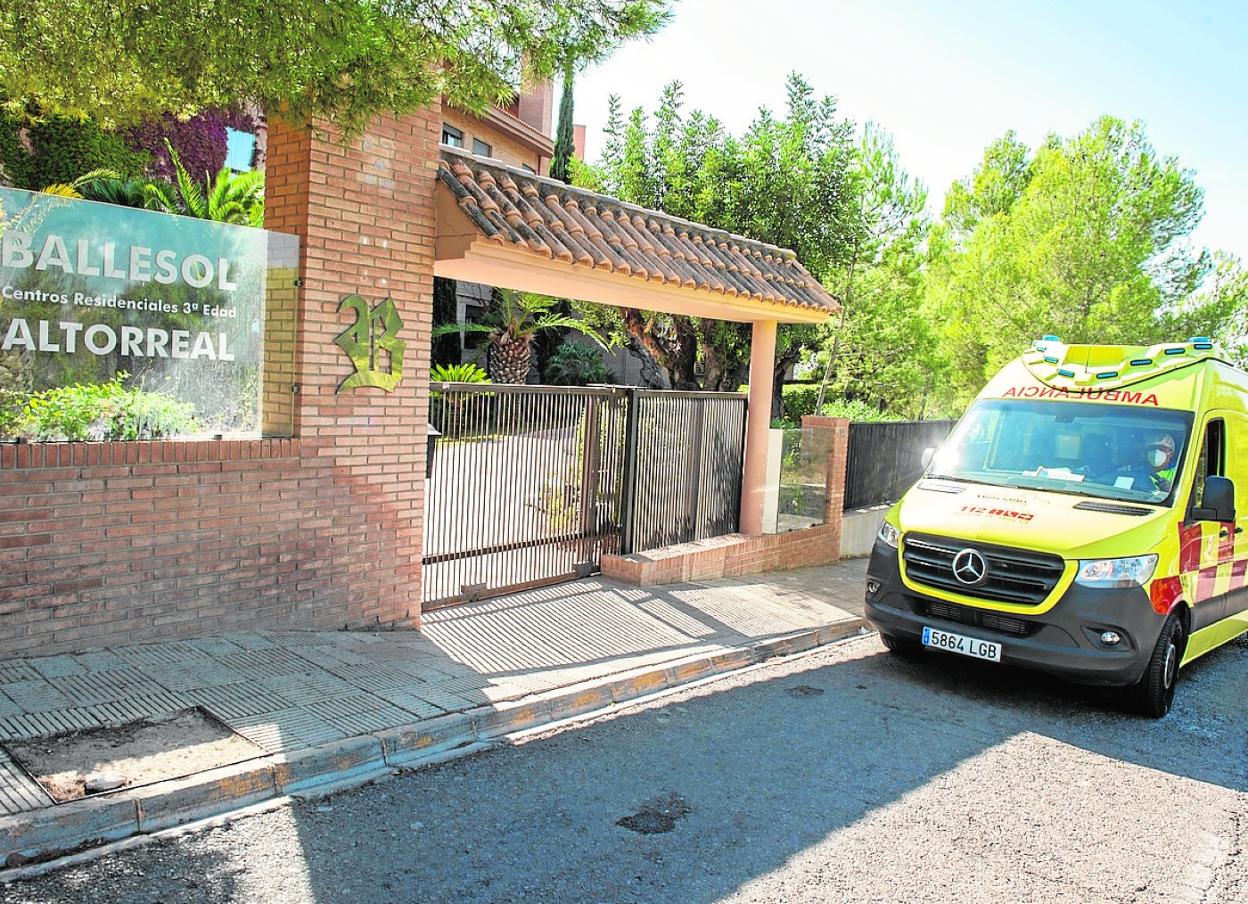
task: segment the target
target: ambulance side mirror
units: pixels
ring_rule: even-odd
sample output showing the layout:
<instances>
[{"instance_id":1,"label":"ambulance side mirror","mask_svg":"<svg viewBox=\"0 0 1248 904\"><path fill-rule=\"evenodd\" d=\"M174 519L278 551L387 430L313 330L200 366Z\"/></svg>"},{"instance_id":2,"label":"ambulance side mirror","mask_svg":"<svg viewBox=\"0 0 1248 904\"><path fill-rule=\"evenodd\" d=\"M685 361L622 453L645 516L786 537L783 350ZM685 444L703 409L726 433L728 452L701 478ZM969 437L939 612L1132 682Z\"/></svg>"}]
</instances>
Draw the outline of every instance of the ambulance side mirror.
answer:
<instances>
[{"instance_id":1,"label":"ambulance side mirror","mask_svg":"<svg viewBox=\"0 0 1248 904\"><path fill-rule=\"evenodd\" d=\"M922 469L926 470L929 467L934 459L936 451L935 447L929 447L923 450L921 458Z\"/></svg>"},{"instance_id":2,"label":"ambulance side mirror","mask_svg":"<svg viewBox=\"0 0 1248 904\"><path fill-rule=\"evenodd\" d=\"M1195 520L1204 521L1231 522L1236 521L1235 490L1233 481L1223 476L1210 475L1206 478L1202 500L1203 505L1193 510Z\"/></svg>"}]
</instances>

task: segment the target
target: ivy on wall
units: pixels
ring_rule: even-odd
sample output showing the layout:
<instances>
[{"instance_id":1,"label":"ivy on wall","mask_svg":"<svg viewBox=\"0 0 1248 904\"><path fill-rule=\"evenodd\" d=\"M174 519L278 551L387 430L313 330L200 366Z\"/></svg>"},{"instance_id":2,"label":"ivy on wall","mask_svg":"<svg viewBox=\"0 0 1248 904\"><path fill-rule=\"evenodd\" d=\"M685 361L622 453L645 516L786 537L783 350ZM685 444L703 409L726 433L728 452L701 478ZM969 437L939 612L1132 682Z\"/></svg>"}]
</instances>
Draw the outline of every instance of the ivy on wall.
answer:
<instances>
[{"instance_id":1,"label":"ivy on wall","mask_svg":"<svg viewBox=\"0 0 1248 904\"><path fill-rule=\"evenodd\" d=\"M209 110L183 121L170 115L152 119L122 132L105 131L92 121L52 115L24 121L9 114L0 114L0 180L24 189L37 190L56 183L69 183L94 169L110 169L125 178L154 177L172 181L176 175L164 140L168 139L193 177L203 180L215 175L225 163L228 147L228 128L254 133L259 126L255 117L245 112Z\"/></svg>"},{"instance_id":2,"label":"ivy on wall","mask_svg":"<svg viewBox=\"0 0 1248 904\"><path fill-rule=\"evenodd\" d=\"M148 152L131 148L121 136L104 130L89 120L81 120L59 116L46 116L30 124L26 129L30 146L29 161L23 187L37 189L54 184L71 182L94 169L104 168L113 170L125 177L137 177L144 173L150 160Z\"/></svg>"},{"instance_id":3,"label":"ivy on wall","mask_svg":"<svg viewBox=\"0 0 1248 904\"><path fill-rule=\"evenodd\" d=\"M247 113L214 109L202 112L186 120L181 120L171 115L150 119L126 132L126 140L132 148L149 152L151 159L147 175L168 180L174 179L176 174L165 144L165 138L173 146L187 171L198 180L210 178L218 172L225 163L228 150L227 128L245 132L256 132L257 124L255 118Z\"/></svg>"},{"instance_id":4,"label":"ivy on wall","mask_svg":"<svg viewBox=\"0 0 1248 904\"><path fill-rule=\"evenodd\" d=\"M0 184L23 186L27 184L29 172L29 153L20 138L17 121L7 114L0 113Z\"/></svg>"}]
</instances>

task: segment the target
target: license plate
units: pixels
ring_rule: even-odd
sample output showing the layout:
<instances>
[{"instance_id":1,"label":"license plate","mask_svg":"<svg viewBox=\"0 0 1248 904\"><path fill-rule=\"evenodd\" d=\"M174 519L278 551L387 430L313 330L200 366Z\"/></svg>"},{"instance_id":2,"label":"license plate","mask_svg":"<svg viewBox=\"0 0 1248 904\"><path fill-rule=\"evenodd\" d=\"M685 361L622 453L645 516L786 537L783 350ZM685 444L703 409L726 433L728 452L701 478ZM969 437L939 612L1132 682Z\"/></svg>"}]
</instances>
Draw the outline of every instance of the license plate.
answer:
<instances>
[{"instance_id":1,"label":"license plate","mask_svg":"<svg viewBox=\"0 0 1248 904\"><path fill-rule=\"evenodd\" d=\"M968 637L929 627L923 627L922 642L924 646L999 663L1001 659L1001 644Z\"/></svg>"}]
</instances>

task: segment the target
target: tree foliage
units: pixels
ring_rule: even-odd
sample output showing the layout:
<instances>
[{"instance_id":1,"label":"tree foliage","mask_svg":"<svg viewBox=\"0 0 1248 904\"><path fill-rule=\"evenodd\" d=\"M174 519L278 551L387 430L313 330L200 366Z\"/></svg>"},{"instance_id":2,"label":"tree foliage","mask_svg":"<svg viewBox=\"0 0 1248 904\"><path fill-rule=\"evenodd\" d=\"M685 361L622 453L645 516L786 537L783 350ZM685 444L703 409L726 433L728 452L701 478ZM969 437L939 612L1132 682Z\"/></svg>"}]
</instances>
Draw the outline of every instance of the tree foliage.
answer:
<instances>
[{"instance_id":1,"label":"tree foliage","mask_svg":"<svg viewBox=\"0 0 1248 904\"><path fill-rule=\"evenodd\" d=\"M853 154L853 126L838 115L834 98L816 98L810 84L794 73L787 82L787 108L782 118L763 108L743 136L732 136L716 118L698 110L685 112L682 84L668 84L652 117L637 107L625 120L617 98L612 99L603 157L596 171L607 191L621 199L792 250L817 279L823 278L843 259L847 246L848 211L852 202L847 178ZM626 309L621 314L601 313L594 316L614 322L617 333L636 339L666 368L673 386L734 391L745 376L749 360L749 329L747 325ZM786 370L816 336L812 328L785 328L778 342L777 371Z\"/></svg>"},{"instance_id":2,"label":"tree foliage","mask_svg":"<svg viewBox=\"0 0 1248 904\"><path fill-rule=\"evenodd\" d=\"M493 304L484 322L448 323L435 327L432 332L434 337L471 332L487 334L489 345L489 372L495 383L525 383L531 367L533 342L538 335L552 331L575 331L597 338L594 328L582 319L560 312L560 300L548 296L495 287Z\"/></svg>"},{"instance_id":3,"label":"tree foliage","mask_svg":"<svg viewBox=\"0 0 1248 904\"><path fill-rule=\"evenodd\" d=\"M574 155L574 71L572 63L565 64L556 134L549 171L550 177L568 183L573 181L571 165Z\"/></svg>"},{"instance_id":4,"label":"tree foliage","mask_svg":"<svg viewBox=\"0 0 1248 904\"><path fill-rule=\"evenodd\" d=\"M853 400L895 416L919 417L927 413L926 400L941 371L937 334L922 308L928 224L925 212L927 191L902 168L890 135L868 123L857 146L849 181L854 202L849 219L849 244L844 260L827 275L826 282L843 304L837 319L829 325L816 358L823 375L816 411L829 399Z\"/></svg>"},{"instance_id":5,"label":"tree foliage","mask_svg":"<svg viewBox=\"0 0 1248 904\"><path fill-rule=\"evenodd\" d=\"M453 105L477 111L510 98L524 68L530 77L546 77L559 68L571 49L579 59L596 59L623 40L655 31L667 18L665 0L342 0L25 0L0 6L0 88L19 110L33 104L39 111L91 117L105 127L136 124L155 110L186 116L203 109L252 102L301 123L326 118L349 134L359 132L376 114L410 112L443 96Z\"/></svg>"},{"instance_id":6,"label":"tree foliage","mask_svg":"<svg viewBox=\"0 0 1248 904\"><path fill-rule=\"evenodd\" d=\"M959 400L971 396L995 370L1042 334L1055 333L1068 342L1147 344L1198 334L1219 335L1248 298L1243 277L1233 262L1194 247L1189 238L1203 214L1203 197L1192 173L1171 157L1160 157L1148 141L1142 125L1104 116L1072 139L1053 136L1032 152L1010 134L989 147L973 176L956 184L947 197L942 227L933 244L939 253L929 274L928 313L942 323L950 363L951 387Z\"/></svg>"}]
</instances>

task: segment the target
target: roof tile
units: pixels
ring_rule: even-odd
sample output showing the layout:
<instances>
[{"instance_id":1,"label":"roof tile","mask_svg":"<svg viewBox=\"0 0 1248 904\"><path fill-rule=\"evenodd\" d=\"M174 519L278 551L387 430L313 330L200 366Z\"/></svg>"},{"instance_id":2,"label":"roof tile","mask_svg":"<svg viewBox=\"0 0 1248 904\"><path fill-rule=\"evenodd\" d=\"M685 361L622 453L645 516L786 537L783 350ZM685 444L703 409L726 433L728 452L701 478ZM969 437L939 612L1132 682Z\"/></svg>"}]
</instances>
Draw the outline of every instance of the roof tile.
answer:
<instances>
[{"instance_id":1,"label":"roof tile","mask_svg":"<svg viewBox=\"0 0 1248 904\"><path fill-rule=\"evenodd\" d=\"M458 150L442 147L437 177L484 238L522 247L544 257L642 279L678 284L690 289L749 298L763 306L776 305L835 312L837 303L797 260L793 252L626 203L584 189L576 188Z\"/></svg>"}]
</instances>

